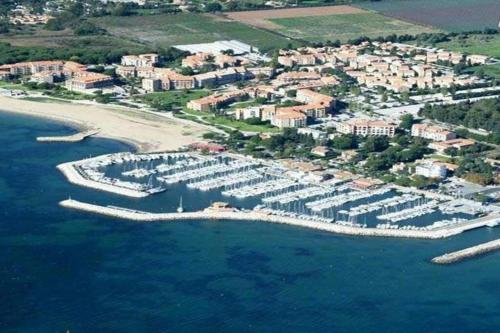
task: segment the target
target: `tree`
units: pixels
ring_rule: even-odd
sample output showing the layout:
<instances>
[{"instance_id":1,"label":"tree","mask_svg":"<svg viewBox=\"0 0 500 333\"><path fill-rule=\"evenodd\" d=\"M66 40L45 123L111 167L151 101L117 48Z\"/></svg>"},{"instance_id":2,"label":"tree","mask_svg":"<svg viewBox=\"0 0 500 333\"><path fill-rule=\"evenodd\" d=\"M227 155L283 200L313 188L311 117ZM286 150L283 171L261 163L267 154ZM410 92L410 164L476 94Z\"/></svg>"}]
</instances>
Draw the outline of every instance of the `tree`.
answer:
<instances>
[{"instance_id":1,"label":"tree","mask_svg":"<svg viewBox=\"0 0 500 333\"><path fill-rule=\"evenodd\" d=\"M194 74L194 72L192 68L190 67L183 67L181 70L181 74L183 75L190 76Z\"/></svg>"},{"instance_id":2,"label":"tree","mask_svg":"<svg viewBox=\"0 0 500 333\"><path fill-rule=\"evenodd\" d=\"M105 31L104 30L89 22L85 21L80 24L74 29L74 33L81 36L84 35L94 35L101 34Z\"/></svg>"},{"instance_id":3,"label":"tree","mask_svg":"<svg viewBox=\"0 0 500 333\"><path fill-rule=\"evenodd\" d=\"M383 136L372 136L367 138L362 147L363 151L368 153L373 152L380 152L388 148L389 146L389 141L387 137Z\"/></svg>"},{"instance_id":4,"label":"tree","mask_svg":"<svg viewBox=\"0 0 500 333\"><path fill-rule=\"evenodd\" d=\"M64 24L61 19L57 18L53 18L49 20L48 20L44 27L46 30L55 31L59 31L64 29Z\"/></svg>"},{"instance_id":5,"label":"tree","mask_svg":"<svg viewBox=\"0 0 500 333\"><path fill-rule=\"evenodd\" d=\"M9 30L9 22L6 20L0 20L0 35L1 33L5 33L9 32L10 28Z\"/></svg>"},{"instance_id":6,"label":"tree","mask_svg":"<svg viewBox=\"0 0 500 333\"><path fill-rule=\"evenodd\" d=\"M399 127L400 127L407 130L411 130L412 126L413 125L415 120L412 114L406 114L400 117L400 122Z\"/></svg>"},{"instance_id":7,"label":"tree","mask_svg":"<svg viewBox=\"0 0 500 333\"><path fill-rule=\"evenodd\" d=\"M113 11L112 9L111 15L116 16L130 16L132 13L131 9L129 5L124 3L119 3L121 4L117 4Z\"/></svg>"},{"instance_id":8,"label":"tree","mask_svg":"<svg viewBox=\"0 0 500 333\"><path fill-rule=\"evenodd\" d=\"M336 149L343 150L354 149L358 147L358 141L356 136L351 134L346 134L333 138L330 142L330 146Z\"/></svg>"},{"instance_id":9,"label":"tree","mask_svg":"<svg viewBox=\"0 0 500 333\"><path fill-rule=\"evenodd\" d=\"M218 2L211 2L207 4L205 8L207 12L218 12L222 10L222 5Z\"/></svg>"},{"instance_id":10,"label":"tree","mask_svg":"<svg viewBox=\"0 0 500 333\"><path fill-rule=\"evenodd\" d=\"M386 92L383 92L381 97L381 101L385 103L386 101L387 103L388 97L388 96Z\"/></svg>"}]
</instances>

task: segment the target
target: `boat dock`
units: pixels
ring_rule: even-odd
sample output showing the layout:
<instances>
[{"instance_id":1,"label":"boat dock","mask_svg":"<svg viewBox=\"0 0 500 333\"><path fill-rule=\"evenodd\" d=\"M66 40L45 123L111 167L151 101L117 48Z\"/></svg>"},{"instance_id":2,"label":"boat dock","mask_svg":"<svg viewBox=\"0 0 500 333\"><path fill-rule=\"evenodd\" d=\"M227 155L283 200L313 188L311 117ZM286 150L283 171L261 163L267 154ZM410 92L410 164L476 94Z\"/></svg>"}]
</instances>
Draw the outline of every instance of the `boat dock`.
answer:
<instances>
[{"instance_id":1,"label":"boat dock","mask_svg":"<svg viewBox=\"0 0 500 333\"><path fill-rule=\"evenodd\" d=\"M71 135L65 136L59 136L37 137L36 141L41 142L53 143L56 142L62 142L71 143L78 142L82 141L88 137L95 135L99 133L99 130L93 129Z\"/></svg>"},{"instance_id":2,"label":"boat dock","mask_svg":"<svg viewBox=\"0 0 500 333\"><path fill-rule=\"evenodd\" d=\"M450 264L462 261L466 259L481 255L495 251L500 249L500 239L492 241L471 247L461 250L455 252L447 253L441 256L436 257L432 259L432 262L438 264Z\"/></svg>"}]
</instances>

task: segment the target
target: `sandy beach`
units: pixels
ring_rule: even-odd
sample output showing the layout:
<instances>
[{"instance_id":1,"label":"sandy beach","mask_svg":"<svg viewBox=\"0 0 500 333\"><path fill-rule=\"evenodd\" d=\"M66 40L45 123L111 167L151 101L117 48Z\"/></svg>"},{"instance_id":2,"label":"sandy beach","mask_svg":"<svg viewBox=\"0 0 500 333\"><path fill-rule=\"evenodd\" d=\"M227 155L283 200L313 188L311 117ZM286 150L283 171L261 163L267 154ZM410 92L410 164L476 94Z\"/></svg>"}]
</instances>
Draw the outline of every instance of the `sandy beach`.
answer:
<instances>
[{"instance_id":1,"label":"sandy beach","mask_svg":"<svg viewBox=\"0 0 500 333\"><path fill-rule=\"evenodd\" d=\"M180 147L200 140L203 133L208 131L208 127L191 122L176 119L163 117L149 112L128 108L89 104L36 102L0 96L0 111L23 114L50 119L72 125L83 130L94 129L100 130L97 136L115 139L133 145L140 152L150 152L176 150Z\"/></svg>"}]
</instances>

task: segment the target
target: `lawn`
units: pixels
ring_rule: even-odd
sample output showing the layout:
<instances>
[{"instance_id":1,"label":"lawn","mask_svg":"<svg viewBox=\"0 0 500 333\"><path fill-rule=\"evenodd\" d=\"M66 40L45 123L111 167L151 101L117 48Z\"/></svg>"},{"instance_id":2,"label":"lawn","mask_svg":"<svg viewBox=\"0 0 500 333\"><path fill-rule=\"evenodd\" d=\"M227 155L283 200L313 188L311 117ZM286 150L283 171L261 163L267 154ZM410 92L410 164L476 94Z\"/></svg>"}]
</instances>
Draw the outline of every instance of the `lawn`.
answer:
<instances>
[{"instance_id":1,"label":"lawn","mask_svg":"<svg viewBox=\"0 0 500 333\"><path fill-rule=\"evenodd\" d=\"M500 59L500 35L468 35L468 37L458 37L454 38L450 41L436 44L436 47L448 50L469 54L480 54L489 56ZM486 65L472 68L475 71L482 69L485 74L500 79L500 64L496 64L494 65Z\"/></svg>"},{"instance_id":2,"label":"lawn","mask_svg":"<svg viewBox=\"0 0 500 333\"><path fill-rule=\"evenodd\" d=\"M235 120L230 118L220 116L208 115L202 119L214 125L219 125L228 126L241 131L256 132L280 132L280 129L271 125L252 125L242 121Z\"/></svg>"},{"instance_id":3,"label":"lawn","mask_svg":"<svg viewBox=\"0 0 500 333\"><path fill-rule=\"evenodd\" d=\"M194 14L170 14L147 16L115 17L105 17L92 19L92 21L114 35L155 47L167 47L180 44L207 43L219 40L236 39L254 46L265 52L272 49L286 47L291 41L285 37L240 23L229 20L225 18L206 14Z\"/></svg>"},{"instance_id":4,"label":"lawn","mask_svg":"<svg viewBox=\"0 0 500 333\"><path fill-rule=\"evenodd\" d=\"M454 38L448 42L438 43L436 46L443 49L460 52L468 54L480 54L489 56L494 57L500 59L500 34L495 35L470 35L465 38Z\"/></svg>"},{"instance_id":5,"label":"lawn","mask_svg":"<svg viewBox=\"0 0 500 333\"><path fill-rule=\"evenodd\" d=\"M177 114L178 117L200 122L199 118L208 123L217 127L217 125L221 125L223 130L225 126L242 131L255 132L279 132L281 129L268 125L252 125L245 122L222 116L217 116L212 113L204 112L199 112L194 110L188 109L184 109L184 114Z\"/></svg>"},{"instance_id":6,"label":"lawn","mask_svg":"<svg viewBox=\"0 0 500 333\"><path fill-rule=\"evenodd\" d=\"M207 90L179 90L175 91L169 91L146 94L138 98L139 100L152 106L170 105L175 108L184 108L189 101L203 97L205 97L211 93Z\"/></svg>"},{"instance_id":7,"label":"lawn","mask_svg":"<svg viewBox=\"0 0 500 333\"><path fill-rule=\"evenodd\" d=\"M474 67L474 71L479 71L477 70L482 69L483 73L489 76L493 77L497 79L500 79L500 64L497 64L493 65L485 65L477 67Z\"/></svg>"},{"instance_id":8,"label":"lawn","mask_svg":"<svg viewBox=\"0 0 500 333\"><path fill-rule=\"evenodd\" d=\"M385 36L393 34L416 34L424 32L431 32L436 30L431 28L425 27L402 21L390 18L374 13L358 13L356 14L332 15L326 16L304 17L272 19L270 21L280 26L279 32L290 37L303 39L309 41L315 41L338 40L345 41L362 36L374 37Z\"/></svg>"}]
</instances>

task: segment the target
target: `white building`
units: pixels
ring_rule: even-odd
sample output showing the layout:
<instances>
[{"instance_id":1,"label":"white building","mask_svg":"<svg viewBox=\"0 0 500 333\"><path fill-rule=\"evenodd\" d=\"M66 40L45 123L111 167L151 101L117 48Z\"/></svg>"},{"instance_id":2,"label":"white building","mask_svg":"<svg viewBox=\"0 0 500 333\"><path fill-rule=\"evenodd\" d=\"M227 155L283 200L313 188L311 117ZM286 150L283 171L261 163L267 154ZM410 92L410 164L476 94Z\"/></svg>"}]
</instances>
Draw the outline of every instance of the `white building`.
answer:
<instances>
[{"instance_id":1,"label":"white building","mask_svg":"<svg viewBox=\"0 0 500 333\"><path fill-rule=\"evenodd\" d=\"M451 140L456 138L455 133L449 131L443 128L437 126L433 126L424 124L413 124L411 131L411 135L416 137L420 137L431 140L436 141L446 141Z\"/></svg>"},{"instance_id":2,"label":"white building","mask_svg":"<svg viewBox=\"0 0 500 333\"><path fill-rule=\"evenodd\" d=\"M415 174L430 178L445 178L447 174L447 170L445 166L440 164L434 163L424 163L426 164L421 164L416 166L415 170Z\"/></svg>"},{"instance_id":3,"label":"white building","mask_svg":"<svg viewBox=\"0 0 500 333\"><path fill-rule=\"evenodd\" d=\"M141 54L139 55L127 55L122 57L121 61L121 65L124 66L145 67L152 67L159 62L159 56L156 54Z\"/></svg>"},{"instance_id":4,"label":"white building","mask_svg":"<svg viewBox=\"0 0 500 333\"><path fill-rule=\"evenodd\" d=\"M384 121L376 120L357 119L348 122L342 123L337 124L336 128L338 132L345 134L352 134L362 136L386 136L393 137L395 134L396 125L388 123Z\"/></svg>"}]
</instances>

